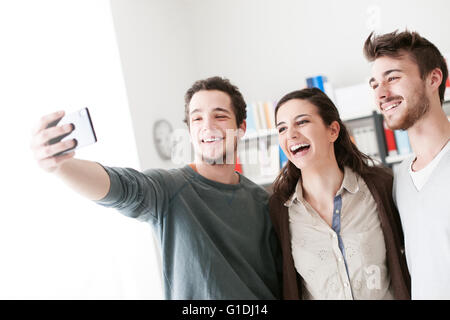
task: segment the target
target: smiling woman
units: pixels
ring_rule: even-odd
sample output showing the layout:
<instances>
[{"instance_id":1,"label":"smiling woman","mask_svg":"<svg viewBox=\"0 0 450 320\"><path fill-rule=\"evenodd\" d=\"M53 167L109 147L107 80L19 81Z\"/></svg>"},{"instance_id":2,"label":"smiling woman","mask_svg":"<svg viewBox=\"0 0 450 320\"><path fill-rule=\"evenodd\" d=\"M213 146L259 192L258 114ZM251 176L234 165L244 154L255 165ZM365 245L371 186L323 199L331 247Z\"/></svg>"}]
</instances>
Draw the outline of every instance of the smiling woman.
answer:
<instances>
[{"instance_id":1,"label":"smiling woman","mask_svg":"<svg viewBox=\"0 0 450 320\"><path fill-rule=\"evenodd\" d=\"M94 159L116 165L139 167L118 52L115 40L109 1L59 1L0 1L0 31L5 47L13 50L2 50L0 62L2 95L0 104L4 107L3 119L14 120L3 122L0 128L3 152L0 159L3 170L1 187L2 207L0 218L0 299L162 299L162 289L159 269L149 227L97 206L75 194L51 175L40 170L34 162L29 148L30 130L43 114L62 109L69 111L89 107L99 142L78 152L84 159Z\"/></svg>"},{"instance_id":2,"label":"smiling woman","mask_svg":"<svg viewBox=\"0 0 450 320\"><path fill-rule=\"evenodd\" d=\"M370 158L359 151L352 142L333 102L320 89L312 88L292 92L281 98L276 107L275 113L280 145L289 160L274 183L274 191L270 201L270 214L283 248L283 290L285 299L409 299L409 278L405 258L401 253L403 243L398 240L401 234L398 213L392 203L392 174L386 169L369 166ZM394 250L395 256L386 254Z\"/></svg>"}]
</instances>

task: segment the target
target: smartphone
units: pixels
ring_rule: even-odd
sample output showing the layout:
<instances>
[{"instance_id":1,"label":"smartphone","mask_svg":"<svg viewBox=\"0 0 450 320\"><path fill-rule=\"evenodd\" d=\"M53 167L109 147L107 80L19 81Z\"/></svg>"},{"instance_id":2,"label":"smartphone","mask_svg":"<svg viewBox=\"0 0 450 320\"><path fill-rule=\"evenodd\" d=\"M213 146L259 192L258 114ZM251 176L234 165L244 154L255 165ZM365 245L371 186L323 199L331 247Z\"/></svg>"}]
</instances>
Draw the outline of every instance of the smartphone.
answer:
<instances>
[{"instance_id":1,"label":"smartphone","mask_svg":"<svg viewBox=\"0 0 450 320\"><path fill-rule=\"evenodd\" d=\"M53 156L57 156L65 154L69 152L83 147L89 145L94 144L97 140L96 136L88 108L83 108L75 112L68 114L61 118L54 121L46 127L49 128L57 125L72 124L73 130L70 132L57 137L50 140L48 144L52 144L68 140L75 139L76 143L74 147L68 149L58 153Z\"/></svg>"}]
</instances>

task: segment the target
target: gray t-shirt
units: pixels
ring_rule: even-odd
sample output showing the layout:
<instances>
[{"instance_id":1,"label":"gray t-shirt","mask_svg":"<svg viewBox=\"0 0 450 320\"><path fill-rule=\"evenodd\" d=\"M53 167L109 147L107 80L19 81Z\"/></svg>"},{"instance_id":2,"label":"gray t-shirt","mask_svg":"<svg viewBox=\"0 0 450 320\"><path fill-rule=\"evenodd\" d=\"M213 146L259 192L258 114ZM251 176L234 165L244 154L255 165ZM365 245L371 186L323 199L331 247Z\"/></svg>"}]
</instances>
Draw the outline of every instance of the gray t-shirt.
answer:
<instances>
[{"instance_id":1,"label":"gray t-shirt","mask_svg":"<svg viewBox=\"0 0 450 320\"><path fill-rule=\"evenodd\" d=\"M111 179L111 186L107 195L96 203L108 207L115 208L125 215L151 224L160 242L162 257L164 285L166 299L278 299L281 295L281 282L279 273L281 261L281 251L268 214L268 195L265 190L241 175L239 184L234 185L224 184L209 180L197 173L189 165L179 169L164 170L160 169L151 169L142 173L130 168L118 168L104 167Z\"/></svg>"}]
</instances>

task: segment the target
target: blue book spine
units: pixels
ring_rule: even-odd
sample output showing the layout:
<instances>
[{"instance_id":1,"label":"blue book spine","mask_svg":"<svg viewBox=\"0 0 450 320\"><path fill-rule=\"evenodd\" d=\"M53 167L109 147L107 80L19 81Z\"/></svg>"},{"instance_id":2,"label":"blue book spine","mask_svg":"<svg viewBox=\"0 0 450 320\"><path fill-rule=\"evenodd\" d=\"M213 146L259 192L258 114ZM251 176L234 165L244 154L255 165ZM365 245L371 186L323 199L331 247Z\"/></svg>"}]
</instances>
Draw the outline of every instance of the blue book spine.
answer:
<instances>
[{"instance_id":1,"label":"blue book spine","mask_svg":"<svg viewBox=\"0 0 450 320\"><path fill-rule=\"evenodd\" d=\"M400 130L394 130L394 133L398 151L399 155L412 153L412 150L409 142L409 138L407 132L408 131Z\"/></svg>"},{"instance_id":2,"label":"blue book spine","mask_svg":"<svg viewBox=\"0 0 450 320\"><path fill-rule=\"evenodd\" d=\"M255 119L252 106L250 105L248 105L246 109L247 113L246 123L247 125L247 131L252 132L257 130Z\"/></svg>"},{"instance_id":3,"label":"blue book spine","mask_svg":"<svg viewBox=\"0 0 450 320\"><path fill-rule=\"evenodd\" d=\"M279 145L279 149L280 165L280 169L284 167L284 165L288 162L288 158L287 157L284 153L281 147Z\"/></svg>"},{"instance_id":4,"label":"blue book spine","mask_svg":"<svg viewBox=\"0 0 450 320\"><path fill-rule=\"evenodd\" d=\"M324 76L318 76L314 77L314 87L318 88L322 91L325 92L324 85L324 80L326 80L322 77Z\"/></svg>"}]
</instances>

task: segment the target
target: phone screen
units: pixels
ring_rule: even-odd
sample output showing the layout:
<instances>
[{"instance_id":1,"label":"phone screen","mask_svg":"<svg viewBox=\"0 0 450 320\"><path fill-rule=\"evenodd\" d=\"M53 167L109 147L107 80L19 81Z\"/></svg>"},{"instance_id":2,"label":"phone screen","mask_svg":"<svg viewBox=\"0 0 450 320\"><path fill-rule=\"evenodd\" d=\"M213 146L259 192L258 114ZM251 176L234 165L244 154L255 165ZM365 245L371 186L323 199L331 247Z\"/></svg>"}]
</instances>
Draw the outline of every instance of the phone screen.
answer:
<instances>
[{"instance_id":1,"label":"phone screen","mask_svg":"<svg viewBox=\"0 0 450 320\"><path fill-rule=\"evenodd\" d=\"M49 144L53 144L62 141L70 140L71 139L75 139L76 143L75 147L68 149L57 154L55 156L61 155L88 145L94 144L97 140L88 108L84 108L75 112L68 114L61 118L49 124L47 127L51 127L57 125L71 124L75 127L70 133L62 135L49 141Z\"/></svg>"}]
</instances>

